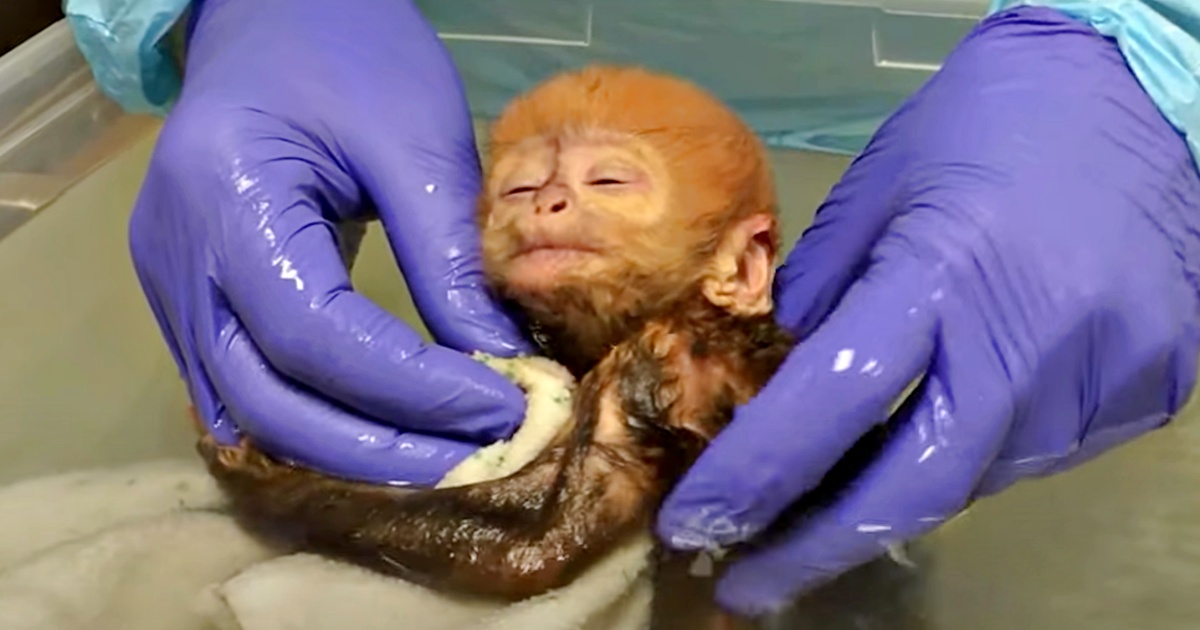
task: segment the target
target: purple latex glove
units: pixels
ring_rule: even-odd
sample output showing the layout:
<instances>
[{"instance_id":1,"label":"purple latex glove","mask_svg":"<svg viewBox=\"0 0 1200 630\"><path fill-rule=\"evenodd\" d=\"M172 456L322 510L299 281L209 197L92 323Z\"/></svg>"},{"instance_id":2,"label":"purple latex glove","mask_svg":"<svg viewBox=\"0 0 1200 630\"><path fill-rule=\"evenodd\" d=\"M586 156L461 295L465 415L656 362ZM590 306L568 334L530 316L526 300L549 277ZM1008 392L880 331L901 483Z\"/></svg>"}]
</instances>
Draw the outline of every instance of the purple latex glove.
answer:
<instances>
[{"instance_id":1,"label":"purple latex glove","mask_svg":"<svg viewBox=\"0 0 1200 630\"><path fill-rule=\"evenodd\" d=\"M1200 333L1197 269L1200 258L1200 180L1183 139L1164 119L1128 69L1114 43L1050 9L1018 8L988 18L948 57L943 68L886 123L832 192L778 277L779 319L805 338L762 394L745 406L669 497L660 515L658 534L675 549L694 549L754 540L763 543L728 567L717 589L720 604L742 614L770 613L801 592L882 554L887 543L914 538L953 516L975 499L1001 490L1019 479L1061 471L1167 422L1186 400L1195 382ZM839 499L801 520L775 522L785 508L809 491L860 436L887 418L893 401L921 374L925 376L911 403L897 411L888 443Z\"/></svg>"},{"instance_id":2,"label":"purple latex glove","mask_svg":"<svg viewBox=\"0 0 1200 630\"><path fill-rule=\"evenodd\" d=\"M460 351L480 350L504 356L528 348L518 329L485 293L473 210L481 174L464 93L447 51L409 0L209 0L196 4L183 95L163 128L130 224L131 250L142 285L203 419L221 442L231 442L243 431L272 453L337 475L379 482L432 483L481 443L509 435L524 414L524 397L514 385ZM354 251L361 233L361 218L379 216L425 323L443 346L426 345L416 332L353 290L338 248Z\"/></svg>"}]
</instances>

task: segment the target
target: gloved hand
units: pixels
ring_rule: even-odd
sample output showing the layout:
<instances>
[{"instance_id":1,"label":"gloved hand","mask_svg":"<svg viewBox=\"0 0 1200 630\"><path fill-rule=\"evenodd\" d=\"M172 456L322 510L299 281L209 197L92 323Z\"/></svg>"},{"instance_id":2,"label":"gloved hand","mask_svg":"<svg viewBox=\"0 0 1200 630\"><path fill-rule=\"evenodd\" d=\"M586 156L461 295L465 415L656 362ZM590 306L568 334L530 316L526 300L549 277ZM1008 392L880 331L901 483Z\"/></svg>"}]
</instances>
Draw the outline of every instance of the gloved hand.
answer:
<instances>
[{"instance_id":1,"label":"gloved hand","mask_svg":"<svg viewBox=\"0 0 1200 630\"><path fill-rule=\"evenodd\" d=\"M779 522L783 535L756 538L766 542L729 565L718 586L717 600L731 611L752 615L774 611L797 594L883 553L887 543L915 538L962 511L969 503L1026 477L1059 472L1167 422L1187 399L1195 381L1200 332L1197 272L1200 261L1200 179L1183 139L1164 119L1124 63L1116 45L1050 9L1018 8L987 18L947 60L941 70L887 121L835 188L777 277L778 318L804 339L765 390L741 410L667 499L657 531L671 547L691 550L752 540L816 483L868 428L886 420L891 406L910 382L925 374L911 400L896 412L894 429L881 452L838 500L806 518Z\"/></svg>"},{"instance_id":2,"label":"gloved hand","mask_svg":"<svg viewBox=\"0 0 1200 630\"><path fill-rule=\"evenodd\" d=\"M133 260L146 294L190 388L200 416L223 443L244 432L273 454L340 476L383 482L433 483L481 443L509 435L525 413L521 390L460 351L480 350L506 356L529 349L518 329L485 293L473 212L481 173L465 97L450 56L409 0L209 0L196 4L183 91L161 134L129 227ZM339 249L355 250L364 217L378 215L428 328L445 347L424 344L416 332L352 290Z\"/></svg>"}]
</instances>

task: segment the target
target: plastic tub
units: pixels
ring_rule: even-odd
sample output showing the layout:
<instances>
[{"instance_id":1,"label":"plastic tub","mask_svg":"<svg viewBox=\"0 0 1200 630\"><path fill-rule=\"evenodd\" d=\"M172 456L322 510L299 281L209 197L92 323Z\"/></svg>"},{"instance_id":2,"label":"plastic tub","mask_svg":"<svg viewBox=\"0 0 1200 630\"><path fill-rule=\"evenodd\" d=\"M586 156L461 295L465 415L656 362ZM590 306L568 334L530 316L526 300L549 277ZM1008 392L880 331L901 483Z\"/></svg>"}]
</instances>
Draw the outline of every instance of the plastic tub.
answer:
<instances>
[{"instance_id":1,"label":"plastic tub","mask_svg":"<svg viewBox=\"0 0 1200 630\"><path fill-rule=\"evenodd\" d=\"M154 123L144 118L124 115L117 106L99 92L82 57L74 46L70 30L61 20L0 59L0 230L1 240L82 177L105 162L121 146Z\"/></svg>"},{"instance_id":2,"label":"plastic tub","mask_svg":"<svg viewBox=\"0 0 1200 630\"><path fill-rule=\"evenodd\" d=\"M153 422L155 410L179 406L173 373L129 266L124 225L144 169L157 121L124 114L97 90L64 22L59 22L0 59L0 296L0 445L0 482L67 468L154 456L173 441L173 425ZM137 431L130 428L132 422L145 423Z\"/></svg>"},{"instance_id":3,"label":"plastic tub","mask_svg":"<svg viewBox=\"0 0 1200 630\"><path fill-rule=\"evenodd\" d=\"M95 91L60 24L0 61L0 191L8 209L19 214L22 226L0 240L0 484L31 476L166 457L193 458L192 434L184 413L187 398L132 272L127 250L126 223L155 139L157 122L123 115ZM1071 473L1021 486L981 503L922 542L913 553L913 569L883 561L847 575L763 627L835 630L1057 630L1061 628L1193 630L1199 617L1200 505L1193 496L1200 481L1200 426L1194 405L1172 426ZM774 155L789 243L811 219L811 213L847 163L840 157L781 151ZM354 272L355 287L397 315L415 322L410 302L382 237L370 230ZM688 598L686 582L669 595L662 628L675 629L683 612L703 608L703 602ZM796 439L802 439L807 417L798 409Z\"/></svg>"},{"instance_id":4,"label":"plastic tub","mask_svg":"<svg viewBox=\"0 0 1200 630\"><path fill-rule=\"evenodd\" d=\"M823 0L607 0L601 3L581 0L425 0L418 3L446 41L461 70L476 116L493 117L511 97L558 70L598 61L639 64L694 78L734 105L774 146L846 153L858 152L881 122L938 67L945 56L986 11L987 0Z\"/></svg>"}]
</instances>

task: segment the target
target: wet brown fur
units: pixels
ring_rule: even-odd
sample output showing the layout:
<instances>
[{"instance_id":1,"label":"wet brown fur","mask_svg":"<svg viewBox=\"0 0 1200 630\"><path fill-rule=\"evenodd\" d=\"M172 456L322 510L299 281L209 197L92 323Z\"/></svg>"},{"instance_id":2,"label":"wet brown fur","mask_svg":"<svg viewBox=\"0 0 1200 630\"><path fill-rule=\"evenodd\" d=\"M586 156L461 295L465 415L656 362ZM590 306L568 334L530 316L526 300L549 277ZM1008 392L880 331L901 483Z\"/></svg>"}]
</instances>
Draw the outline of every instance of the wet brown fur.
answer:
<instances>
[{"instance_id":1,"label":"wet brown fur","mask_svg":"<svg viewBox=\"0 0 1200 630\"><path fill-rule=\"evenodd\" d=\"M409 490L344 481L278 462L247 443L235 448L218 446L206 436L200 449L246 526L288 547L317 551L386 573L440 588L514 599L527 597L564 585L622 539L646 528L660 501L715 434L728 422L734 406L745 403L768 379L792 345L770 318L732 319L708 310L650 322L642 333L617 346L581 382L575 394L571 425L536 459L510 477L457 488Z\"/></svg>"},{"instance_id":2,"label":"wet brown fur","mask_svg":"<svg viewBox=\"0 0 1200 630\"><path fill-rule=\"evenodd\" d=\"M248 529L289 548L313 551L439 588L512 599L525 598L564 585L626 537L647 529L661 500L714 436L729 422L734 408L748 401L768 381L794 343L768 313L737 317L707 301L698 289L709 259L730 227L751 214L774 213L774 197L764 151L746 126L714 100L687 83L638 70L600 67L555 77L512 105L493 127L493 158L523 138L569 133L578 127L613 129L645 136L666 159L679 194L671 200L688 257L663 255L651 242L629 246L634 265L659 271L649 277L593 278L583 287L564 287L550 295L510 295L542 330L548 351L580 373L570 423L536 459L507 478L462 487L410 490L342 480L274 460L245 440L239 446L221 446L205 435L198 446L211 472L231 500L232 510ZM484 245L489 276L502 288L508 240L485 232ZM778 236L772 223L770 247L773 256ZM480 215L489 212L485 193Z\"/></svg>"}]
</instances>

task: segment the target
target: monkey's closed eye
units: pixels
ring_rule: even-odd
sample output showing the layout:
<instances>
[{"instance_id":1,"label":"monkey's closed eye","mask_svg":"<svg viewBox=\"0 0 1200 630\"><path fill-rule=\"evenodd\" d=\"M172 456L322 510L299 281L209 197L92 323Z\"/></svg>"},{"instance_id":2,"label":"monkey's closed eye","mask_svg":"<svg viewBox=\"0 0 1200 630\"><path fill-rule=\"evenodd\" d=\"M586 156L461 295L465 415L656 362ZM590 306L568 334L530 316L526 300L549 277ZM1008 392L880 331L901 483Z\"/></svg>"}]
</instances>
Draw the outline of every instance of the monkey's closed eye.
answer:
<instances>
[{"instance_id":1,"label":"monkey's closed eye","mask_svg":"<svg viewBox=\"0 0 1200 630\"><path fill-rule=\"evenodd\" d=\"M531 186L520 186L507 190L502 195L506 197L521 194L535 192L537 187Z\"/></svg>"},{"instance_id":2,"label":"monkey's closed eye","mask_svg":"<svg viewBox=\"0 0 1200 630\"><path fill-rule=\"evenodd\" d=\"M600 178L588 182L588 185L595 186L604 186L621 185L628 182L612 178Z\"/></svg>"}]
</instances>

